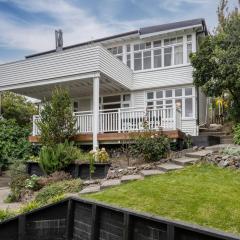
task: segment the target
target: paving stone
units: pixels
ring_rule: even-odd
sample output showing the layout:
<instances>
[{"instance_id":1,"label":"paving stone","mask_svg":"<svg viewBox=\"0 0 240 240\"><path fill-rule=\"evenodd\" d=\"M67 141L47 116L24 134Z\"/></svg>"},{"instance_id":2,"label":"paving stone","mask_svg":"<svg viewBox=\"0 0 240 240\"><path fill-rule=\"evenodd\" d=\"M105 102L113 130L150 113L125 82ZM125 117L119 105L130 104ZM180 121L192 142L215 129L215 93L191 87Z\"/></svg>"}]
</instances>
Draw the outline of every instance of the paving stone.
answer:
<instances>
[{"instance_id":1,"label":"paving stone","mask_svg":"<svg viewBox=\"0 0 240 240\"><path fill-rule=\"evenodd\" d=\"M132 181L137 180L142 180L143 178L143 176L139 175L124 175L123 177L122 175L121 181L124 182Z\"/></svg>"},{"instance_id":2,"label":"paving stone","mask_svg":"<svg viewBox=\"0 0 240 240\"><path fill-rule=\"evenodd\" d=\"M164 171L156 170L143 170L140 172L142 176L146 177L147 176L157 175L165 173Z\"/></svg>"},{"instance_id":3,"label":"paving stone","mask_svg":"<svg viewBox=\"0 0 240 240\"><path fill-rule=\"evenodd\" d=\"M121 184L121 180L117 179L109 179L111 180L107 180L103 182L102 183L100 187L102 189L110 187L116 186Z\"/></svg>"},{"instance_id":4,"label":"paving stone","mask_svg":"<svg viewBox=\"0 0 240 240\"><path fill-rule=\"evenodd\" d=\"M100 190L100 186L98 185L91 185L87 187L80 191L80 194L84 194L91 193L99 192Z\"/></svg>"},{"instance_id":5,"label":"paving stone","mask_svg":"<svg viewBox=\"0 0 240 240\"><path fill-rule=\"evenodd\" d=\"M203 151L199 151L190 153L186 153L185 155L186 157L199 158L205 157L207 155L213 152L212 150L201 150Z\"/></svg>"},{"instance_id":6,"label":"paving stone","mask_svg":"<svg viewBox=\"0 0 240 240\"><path fill-rule=\"evenodd\" d=\"M177 158L172 160L173 163L183 166L195 163L198 161L198 158L183 157L181 158Z\"/></svg>"},{"instance_id":7,"label":"paving stone","mask_svg":"<svg viewBox=\"0 0 240 240\"><path fill-rule=\"evenodd\" d=\"M184 167L173 163L163 163L165 164L161 164L157 166L158 168L159 169L166 172L169 171L182 169Z\"/></svg>"}]
</instances>

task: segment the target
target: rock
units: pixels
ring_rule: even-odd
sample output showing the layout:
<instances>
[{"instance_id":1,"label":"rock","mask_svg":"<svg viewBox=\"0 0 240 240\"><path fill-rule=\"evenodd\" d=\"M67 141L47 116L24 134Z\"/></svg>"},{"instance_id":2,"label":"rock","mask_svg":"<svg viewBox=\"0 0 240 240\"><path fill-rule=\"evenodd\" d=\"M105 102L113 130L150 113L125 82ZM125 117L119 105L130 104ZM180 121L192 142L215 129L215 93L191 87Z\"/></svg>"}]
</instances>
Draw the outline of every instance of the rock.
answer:
<instances>
[{"instance_id":1,"label":"rock","mask_svg":"<svg viewBox=\"0 0 240 240\"><path fill-rule=\"evenodd\" d=\"M84 194L91 193L99 192L100 190L100 186L98 185L91 185L87 187L80 191L80 194Z\"/></svg>"}]
</instances>

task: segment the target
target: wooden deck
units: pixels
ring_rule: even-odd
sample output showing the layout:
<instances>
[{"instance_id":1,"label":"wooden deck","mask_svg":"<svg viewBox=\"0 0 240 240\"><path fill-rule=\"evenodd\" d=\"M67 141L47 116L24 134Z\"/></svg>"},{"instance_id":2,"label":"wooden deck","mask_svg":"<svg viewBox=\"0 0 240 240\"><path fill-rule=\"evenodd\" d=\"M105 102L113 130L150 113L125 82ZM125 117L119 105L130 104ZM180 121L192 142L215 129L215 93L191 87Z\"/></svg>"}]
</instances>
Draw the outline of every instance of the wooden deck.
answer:
<instances>
[{"instance_id":1,"label":"wooden deck","mask_svg":"<svg viewBox=\"0 0 240 240\"><path fill-rule=\"evenodd\" d=\"M130 133L99 133L98 136L98 140L100 143L104 143L106 142L111 143L122 142L127 140L131 140L132 136L131 138L132 134ZM162 135L163 134L167 136L171 139L177 139L181 140L183 139L185 135L182 131L178 130L171 130L167 131L162 131ZM93 135L91 134L78 134L73 137L73 141L84 143L91 143L93 139ZM29 141L32 143L38 143L39 141L39 136L29 136ZM137 134L137 133L138 132L134 133Z\"/></svg>"}]
</instances>

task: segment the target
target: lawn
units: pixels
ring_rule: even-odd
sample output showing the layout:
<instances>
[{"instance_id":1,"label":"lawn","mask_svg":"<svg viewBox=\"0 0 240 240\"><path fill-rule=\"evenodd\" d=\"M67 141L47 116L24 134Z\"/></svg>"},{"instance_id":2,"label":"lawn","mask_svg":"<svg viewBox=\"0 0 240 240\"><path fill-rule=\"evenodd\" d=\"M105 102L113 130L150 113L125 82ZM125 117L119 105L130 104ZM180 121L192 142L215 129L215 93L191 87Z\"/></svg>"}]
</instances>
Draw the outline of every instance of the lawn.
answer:
<instances>
[{"instance_id":1,"label":"lawn","mask_svg":"<svg viewBox=\"0 0 240 240\"><path fill-rule=\"evenodd\" d=\"M235 170L223 169L208 165L194 165L186 168L180 171L168 173L162 175L149 177L142 180L129 183L97 193L86 195L85 197L123 207L166 217L170 219L180 220L218 229L232 233L240 234L240 172Z\"/></svg>"}]
</instances>

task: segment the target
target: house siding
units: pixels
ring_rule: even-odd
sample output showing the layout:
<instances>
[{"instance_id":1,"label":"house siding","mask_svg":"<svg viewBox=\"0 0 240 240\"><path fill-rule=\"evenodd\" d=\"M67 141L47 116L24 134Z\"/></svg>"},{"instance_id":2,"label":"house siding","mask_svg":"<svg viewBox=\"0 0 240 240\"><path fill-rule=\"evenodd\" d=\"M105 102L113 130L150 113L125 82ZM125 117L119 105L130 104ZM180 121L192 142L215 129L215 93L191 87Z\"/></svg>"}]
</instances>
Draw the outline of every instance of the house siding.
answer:
<instances>
[{"instance_id":1,"label":"house siding","mask_svg":"<svg viewBox=\"0 0 240 240\"><path fill-rule=\"evenodd\" d=\"M140 73L135 72L133 76L133 83L134 81L133 88L134 90L150 88L165 87L170 86L174 86L187 84L191 84L193 83L192 72L192 66L188 65L189 66L184 66L172 67L167 69L153 70L154 71L138 72Z\"/></svg>"}]
</instances>

